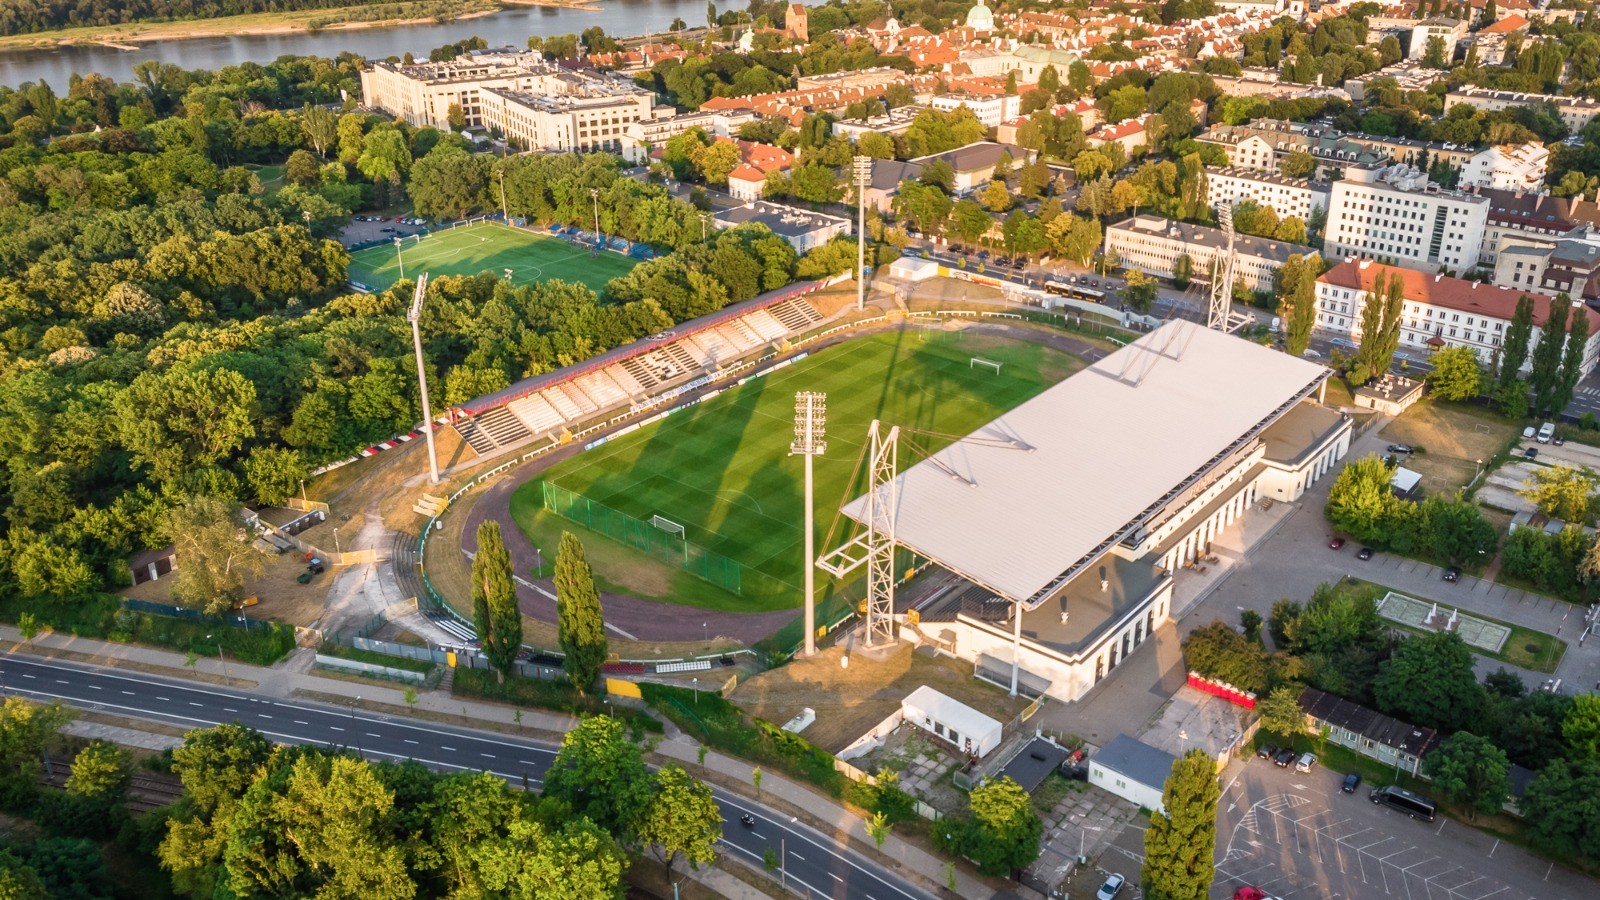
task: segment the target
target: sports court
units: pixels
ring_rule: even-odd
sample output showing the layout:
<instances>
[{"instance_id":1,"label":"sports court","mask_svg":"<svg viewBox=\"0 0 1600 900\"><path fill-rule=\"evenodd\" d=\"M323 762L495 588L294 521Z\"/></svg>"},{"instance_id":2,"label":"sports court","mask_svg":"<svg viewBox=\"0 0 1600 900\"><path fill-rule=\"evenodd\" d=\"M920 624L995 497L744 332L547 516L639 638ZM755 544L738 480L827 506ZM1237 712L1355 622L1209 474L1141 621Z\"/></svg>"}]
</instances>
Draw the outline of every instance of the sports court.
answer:
<instances>
[{"instance_id":1,"label":"sports court","mask_svg":"<svg viewBox=\"0 0 1600 900\"><path fill-rule=\"evenodd\" d=\"M1500 653L1512 631L1504 626L1462 613L1455 609L1427 603L1390 591L1377 603L1377 611L1385 618L1419 630L1438 630L1437 617L1450 620L1452 629L1470 646L1489 653Z\"/></svg>"},{"instance_id":2,"label":"sports court","mask_svg":"<svg viewBox=\"0 0 1600 900\"><path fill-rule=\"evenodd\" d=\"M608 250L593 256L589 249L557 238L536 234L492 222L478 222L402 239L399 255L391 242L352 253L348 273L349 279L374 291L382 291L401 279L401 265L410 278L425 270L432 276L492 274L500 278L508 275L512 284L531 285L553 279L583 283L600 294L609 280L628 273L638 261Z\"/></svg>"},{"instance_id":3,"label":"sports court","mask_svg":"<svg viewBox=\"0 0 1600 900\"><path fill-rule=\"evenodd\" d=\"M816 460L815 510L820 547L852 480L870 422L876 418L917 432L902 439L903 466L920 459L913 446L931 452L1047 388L1083 365L1077 358L1028 342L946 332L877 334L834 347L703 403L676 412L659 423L588 451L546 473L544 480L647 523L657 516L683 528L683 537L746 568L742 596L756 607L786 608L799 601L803 475L802 458L790 455L796 391L827 392L827 452ZM540 483L530 482L517 489L529 505L540 505Z\"/></svg>"}]
</instances>

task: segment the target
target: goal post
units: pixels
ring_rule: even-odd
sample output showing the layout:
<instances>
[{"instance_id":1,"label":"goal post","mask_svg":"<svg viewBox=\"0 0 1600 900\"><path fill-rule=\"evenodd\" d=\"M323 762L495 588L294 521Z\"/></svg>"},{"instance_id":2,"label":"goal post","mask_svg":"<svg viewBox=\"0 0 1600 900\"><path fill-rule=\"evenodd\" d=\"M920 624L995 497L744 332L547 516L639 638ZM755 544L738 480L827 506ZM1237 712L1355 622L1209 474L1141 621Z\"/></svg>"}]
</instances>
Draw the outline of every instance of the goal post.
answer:
<instances>
[{"instance_id":1,"label":"goal post","mask_svg":"<svg viewBox=\"0 0 1600 900\"><path fill-rule=\"evenodd\" d=\"M1003 363L975 356L970 359L969 370L984 367L990 369L996 375L1000 375Z\"/></svg>"},{"instance_id":2,"label":"goal post","mask_svg":"<svg viewBox=\"0 0 1600 900\"><path fill-rule=\"evenodd\" d=\"M652 515L650 522L652 526L666 533L675 535L682 540L686 539L684 526L659 515Z\"/></svg>"}]
</instances>

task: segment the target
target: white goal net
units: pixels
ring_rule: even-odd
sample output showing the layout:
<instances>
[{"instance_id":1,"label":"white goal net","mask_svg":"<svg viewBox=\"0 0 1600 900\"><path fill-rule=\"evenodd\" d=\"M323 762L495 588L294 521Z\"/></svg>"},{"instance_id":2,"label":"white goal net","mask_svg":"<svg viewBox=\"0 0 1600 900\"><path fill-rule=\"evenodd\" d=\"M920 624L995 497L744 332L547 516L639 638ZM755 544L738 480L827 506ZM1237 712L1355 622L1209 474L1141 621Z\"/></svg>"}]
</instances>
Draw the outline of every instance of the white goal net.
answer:
<instances>
[{"instance_id":1,"label":"white goal net","mask_svg":"<svg viewBox=\"0 0 1600 900\"><path fill-rule=\"evenodd\" d=\"M652 515L651 520L651 525L656 528L670 534L674 534L681 539L685 538L685 531L682 525L665 518L659 515Z\"/></svg>"}]
</instances>

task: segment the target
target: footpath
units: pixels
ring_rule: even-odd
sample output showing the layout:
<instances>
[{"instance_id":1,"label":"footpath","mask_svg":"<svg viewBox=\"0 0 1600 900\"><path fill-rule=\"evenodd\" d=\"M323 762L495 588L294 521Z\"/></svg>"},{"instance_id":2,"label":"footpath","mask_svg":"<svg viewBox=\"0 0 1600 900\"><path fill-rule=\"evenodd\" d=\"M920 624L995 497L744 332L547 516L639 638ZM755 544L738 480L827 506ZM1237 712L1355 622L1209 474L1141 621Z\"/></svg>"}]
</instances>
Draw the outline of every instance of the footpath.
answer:
<instances>
[{"instance_id":1,"label":"footpath","mask_svg":"<svg viewBox=\"0 0 1600 900\"><path fill-rule=\"evenodd\" d=\"M15 627L0 624L0 653L60 659L249 691L255 695L327 703L348 703L373 712L445 721L461 727L489 729L554 742L579 722L574 716L553 712L459 698L443 691L418 690L409 704L404 688L319 675L312 670L315 652L302 647L271 668L211 657L198 657L141 645L115 643L55 633L41 634L26 642ZM662 757L679 762L691 771L703 770L717 786L761 802L777 801L805 816L809 826L837 842L847 842L853 852L938 894L985 900L996 895L993 886L957 868L954 894L949 893L947 862L891 833L880 849L867 832L864 821L831 798L775 772L763 771L758 799L752 780L753 763L708 750L700 762L701 745L668 723L668 733L653 750ZM79 722L73 730L153 749L180 744L169 728L155 727L149 734L134 727ZM769 896L727 872L713 868L687 874L717 893L735 900L755 900ZM114 717L115 705L102 704Z\"/></svg>"}]
</instances>

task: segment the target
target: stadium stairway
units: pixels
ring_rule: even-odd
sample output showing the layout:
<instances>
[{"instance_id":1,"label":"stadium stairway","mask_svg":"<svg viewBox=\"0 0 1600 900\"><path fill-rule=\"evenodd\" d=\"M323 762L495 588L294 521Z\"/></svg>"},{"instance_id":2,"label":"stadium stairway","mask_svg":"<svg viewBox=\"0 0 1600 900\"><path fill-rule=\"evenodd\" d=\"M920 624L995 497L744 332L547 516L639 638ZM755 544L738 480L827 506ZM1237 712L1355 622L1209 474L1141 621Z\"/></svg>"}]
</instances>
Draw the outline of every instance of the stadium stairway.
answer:
<instances>
[{"instance_id":1,"label":"stadium stairway","mask_svg":"<svg viewBox=\"0 0 1600 900\"><path fill-rule=\"evenodd\" d=\"M473 417L466 420L454 422L453 426L458 433L480 457L486 456L499 448L498 444L480 426L477 418Z\"/></svg>"},{"instance_id":2,"label":"stadium stairway","mask_svg":"<svg viewBox=\"0 0 1600 900\"><path fill-rule=\"evenodd\" d=\"M823 316L802 298L795 298L775 305L767 311L791 332L799 331L823 321Z\"/></svg>"}]
</instances>

